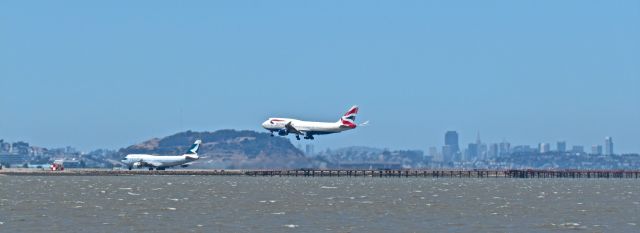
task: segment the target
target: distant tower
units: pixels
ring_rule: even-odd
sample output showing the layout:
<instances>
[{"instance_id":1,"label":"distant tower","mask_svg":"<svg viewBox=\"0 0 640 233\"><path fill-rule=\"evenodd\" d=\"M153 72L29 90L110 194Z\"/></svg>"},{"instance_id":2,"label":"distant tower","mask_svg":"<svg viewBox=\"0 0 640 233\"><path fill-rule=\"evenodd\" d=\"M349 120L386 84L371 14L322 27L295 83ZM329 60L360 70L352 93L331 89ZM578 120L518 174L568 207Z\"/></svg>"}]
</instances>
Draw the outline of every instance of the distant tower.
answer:
<instances>
[{"instance_id":1,"label":"distant tower","mask_svg":"<svg viewBox=\"0 0 640 233\"><path fill-rule=\"evenodd\" d=\"M558 141L557 144L557 151L560 152L566 152L566 141Z\"/></svg>"},{"instance_id":2,"label":"distant tower","mask_svg":"<svg viewBox=\"0 0 640 233\"><path fill-rule=\"evenodd\" d=\"M478 130L477 135L476 141L477 149L477 154L476 156L483 160L486 159L488 152L488 148L486 144L483 144L480 138L480 133Z\"/></svg>"},{"instance_id":3,"label":"distant tower","mask_svg":"<svg viewBox=\"0 0 640 233\"><path fill-rule=\"evenodd\" d=\"M613 155L614 153L612 137L605 137L605 155Z\"/></svg>"},{"instance_id":4,"label":"distant tower","mask_svg":"<svg viewBox=\"0 0 640 233\"><path fill-rule=\"evenodd\" d=\"M603 149L601 145L593 145L592 148L592 154L595 155L602 155Z\"/></svg>"},{"instance_id":5,"label":"distant tower","mask_svg":"<svg viewBox=\"0 0 640 233\"><path fill-rule=\"evenodd\" d=\"M583 154L584 152L584 147L582 146L574 145L572 148L572 152L578 154Z\"/></svg>"},{"instance_id":6,"label":"distant tower","mask_svg":"<svg viewBox=\"0 0 640 233\"><path fill-rule=\"evenodd\" d=\"M437 162L443 162L444 160L441 153L438 153L438 149L435 147L430 147L429 150L429 154L432 158L432 161Z\"/></svg>"},{"instance_id":7,"label":"distant tower","mask_svg":"<svg viewBox=\"0 0 640 233\"><path fill-rule=\"evenodd\" d=\"M445 146L450 146L451 151L454 153L456 153L460 151L459 147L458 138L458 133L455 131L447 131L445 134Z\"/></svg>"},{"instance_id":8,"label":"distant tower","mask_svg":"<svg viewBox=\"0 0 640 233\"><path fill-rule=\"evenodd\" d=\"M454 154L452 147L448 145L446 145L442 147L442 162L450 162L453 160Z\"/></svg>"},{"instance_id":9,"label":"distant tower","mask_svg":"<svg viewBox=\"0 0 640 233\"><path fill-rule=\"evenodd\" d=\"M445 134L445 145L443 148L442 152L445 162L448 162L457 160L457 155L459 154L460 150L458 142L458 133L455 131L447 131Z\"/></svg>"},{"instance_id":10,"label":"distant tower","mask_svg":"<svg viewBox=\"0 0 640 233\"><path fill-rule=\"evenodd\" d=\"M496 143L491 143L489 146L488 157L490 158L494 158L498 157L499 149L499 145Z\"/></svg>"},{"instance_id":11,"label":"distant tower","mask_svg":"<svg viewBox=\"0 0 640 233\"><path fill-rule=\"evenodd\" d=\"M510 143L504 140L500 143L499 148L499 155L502 156L506 156L510 155L511 152Z\"/></svg>"},{"instance_id":12,"label":"distant tower","mask_svg":"<svg viewBox=\"0 0 640 233\"><path fill-rule=\"evenodd\" d=\"M539 151L539 153L543 154L546 153L550 152L550 144L548 143L540 143L538 147Z\"/></svg>"},{"instance_id":13,"label":"distant tower","mask_svg":"<svg viewBox=\"0 0 640 233\"><path fill-rule=\"evenodd\" d=\"M469 143L467 148L466 153L467 160L473 160L477 158L478 158L479 151L478 150L478 144L470 143Z\"/></svg>"}]
</instances>

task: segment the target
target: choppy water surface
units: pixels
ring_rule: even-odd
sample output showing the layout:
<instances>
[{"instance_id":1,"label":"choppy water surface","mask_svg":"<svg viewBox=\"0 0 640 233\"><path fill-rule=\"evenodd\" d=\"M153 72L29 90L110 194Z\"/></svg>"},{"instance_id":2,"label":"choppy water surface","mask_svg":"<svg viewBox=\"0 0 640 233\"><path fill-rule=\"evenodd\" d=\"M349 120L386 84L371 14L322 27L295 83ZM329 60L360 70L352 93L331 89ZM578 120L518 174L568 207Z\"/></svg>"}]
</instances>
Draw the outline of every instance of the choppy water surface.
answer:
<instances>
[{"instance_id":1,"label":"choppy water surface","mask_svg":"<svg viewBox=\"0 0 640 233\"><path fill-rule=\"evenodd\" d=\"M552 179L436 179L410 178L335 178L255 177L154 176L106 177L10 177L0 177L0 232L231 232L497 232L539 232L562 231L609 232L640 232L640 180Z\"/></svg>"}]
</instances>

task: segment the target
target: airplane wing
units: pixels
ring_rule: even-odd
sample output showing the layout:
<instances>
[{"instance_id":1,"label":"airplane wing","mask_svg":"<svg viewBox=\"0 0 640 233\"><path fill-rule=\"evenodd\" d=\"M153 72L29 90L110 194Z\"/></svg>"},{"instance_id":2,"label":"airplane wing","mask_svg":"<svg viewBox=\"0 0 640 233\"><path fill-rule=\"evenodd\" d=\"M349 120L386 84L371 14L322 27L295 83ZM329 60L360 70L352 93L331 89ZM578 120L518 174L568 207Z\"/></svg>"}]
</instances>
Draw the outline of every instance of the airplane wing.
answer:
<instances>
[{"instance_id":1,"label":"airplane wing","mask_svg":"<svg viewBox=\"0 0 640 233\"><path fill-rule=\"evenodd\" d=\"M187 162L189 163L185 163L180 165L179 166L184 168L190 166L194 165L195 164L202 163L200 162Z\"/></svg>"},{"instance_id":2,"label":"airplane wing","mask_svg":"<svg viewBox=\"0 0 640 233\"><path fill-rule=\"evenodd\" d=\"M139 161L142 165L152 167L158 167L162 165L160 162L152 161L145 161L141 160Z\"/></svg>"},{"instance_id":3,"label":"airplane wing","mask_svg":"<svg viewBox=\"0 0 640 233\"><path fill-rule=\"evenodd\" d=\"M293 128L292 122L288 122L285 126L285 127L288 132L300 135L304 134L304 133L294 127Z\"/></svg>"},{"instance_id":4,"label":"airplane wing","mask_svg":"<svg viewBox=\"0 0 640 233\"><path fill-rule=\"evenodd\" d=\"M155 167L159 167L163 164L162 163L151 161L153 162L148 162L149 164Z\"/></svg>"}]
</instances>

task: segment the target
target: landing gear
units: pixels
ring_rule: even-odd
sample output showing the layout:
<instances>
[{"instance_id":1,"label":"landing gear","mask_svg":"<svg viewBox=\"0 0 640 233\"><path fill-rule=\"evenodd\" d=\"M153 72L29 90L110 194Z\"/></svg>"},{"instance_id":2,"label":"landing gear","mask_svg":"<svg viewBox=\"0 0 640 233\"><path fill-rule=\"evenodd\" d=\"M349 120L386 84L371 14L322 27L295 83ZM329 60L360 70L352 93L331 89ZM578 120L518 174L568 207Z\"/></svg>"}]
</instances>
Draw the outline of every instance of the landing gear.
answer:
<instances>
[{"instance_id":1,"label":"landing gear","mask_svg":"<svg viewBox=\"0 0 640 233\"><path fill-rule=\"evenodd\" d=\"M312 140L316 139L311 135L307 135L309 136L305 136L304 139Z\"/></svg>"},{"instance_id":2,"label":"landing gear","mask_svg":"<svg viewBox=\"0 0 640 233\"><path fill-rule=\"evenodd\" d=\"M128 170L132 170L133 167L132 166L128 166Z\"/></svg>"},{"instance_id":3,"label":"landing gear","mask_svg":"<svg viewBox=\"0 0 640 233\"><path fill-rule=\"evenodd\" d=\"M287 136L288 134L287 130L279 130L278 133L279 136Z\"/></svg>"},{"instance_id":4,"label":"landing gear","mask_svg":"<svg viewBox=\"0 0 640 233\"><path fill-rule=\"evenodd\" d=\"M153 168L151 167L147 169L150 171L153 171Z\"/></svg>"},{"instance_id":5,"label":"landing gear","mask_svg":"<svg viewBox=\"0 0 640 233\"><path fill-rule=\"evenodd\" d=\"M300 136L298 135L296 135L296 139L299 140L300 140Z\"/></svg>"}]
</instances>

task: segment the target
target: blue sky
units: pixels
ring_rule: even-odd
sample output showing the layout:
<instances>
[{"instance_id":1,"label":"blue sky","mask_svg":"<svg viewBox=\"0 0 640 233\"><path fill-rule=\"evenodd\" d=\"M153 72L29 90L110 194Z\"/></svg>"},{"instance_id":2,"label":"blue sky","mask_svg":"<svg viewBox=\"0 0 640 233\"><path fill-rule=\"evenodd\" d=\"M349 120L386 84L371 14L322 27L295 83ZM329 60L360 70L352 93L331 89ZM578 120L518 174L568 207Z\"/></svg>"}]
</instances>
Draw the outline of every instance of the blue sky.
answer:
<instances>
[{"instance_id":1,"label":"blue sky","mask_svg":"<svg viewBox=\"0 0 640 233\"><path fill-rule=\"evenodd\" d=\"M185 130L210 131L227 128L261 130L260 123L269 116L295 117L313 120L334 121L353 104L361 105L359 120L370 120L372 125L341 134L319 137L313 142L318 148L359 145L404 149L422 149L442 145L445 130L458 130L463 144L473 141L478 130L486 142L510 141L513 145L566 140L570 146L602 144L605 136L613 136L617 152L640 152L640 1L269 1L155 1L0 1L0 138L11 141L23 140L46 147L73 146L86 150L100 148L119 148L154 137L161 137Z\"/></svg>"}]
</instances>

